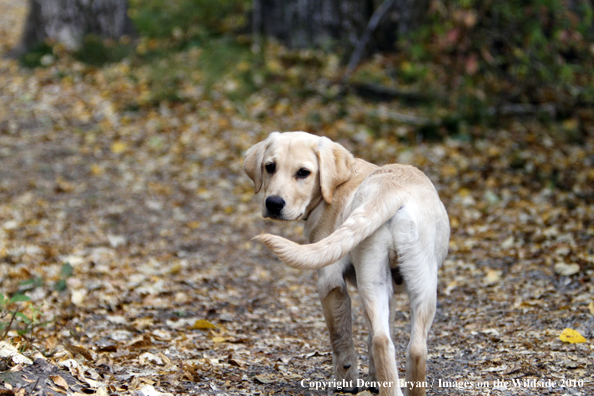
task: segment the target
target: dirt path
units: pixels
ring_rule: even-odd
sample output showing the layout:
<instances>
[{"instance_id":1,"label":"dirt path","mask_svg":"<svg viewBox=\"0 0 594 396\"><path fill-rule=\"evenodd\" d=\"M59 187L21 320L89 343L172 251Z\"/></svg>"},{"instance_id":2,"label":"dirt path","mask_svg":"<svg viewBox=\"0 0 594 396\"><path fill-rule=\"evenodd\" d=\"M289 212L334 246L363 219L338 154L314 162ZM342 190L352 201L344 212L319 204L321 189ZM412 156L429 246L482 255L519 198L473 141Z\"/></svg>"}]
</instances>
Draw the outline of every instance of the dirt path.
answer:
<instances>
[{"instance_id":1,"label":"dirt path","mask_svg":"<svg viewBox=\"0 0 594 396\"><path fill-rule=\"evenodd\" d=\"M32 357L36 349L46 353L52 366L71 357L86 369L80 378L96 379L95 390L109 394L132 394L147 385L175 394L325 394L301 385L331 379L331 357L315 288L316 274L288 269L249 238L266 230L301 242L301 224L280 224L262 221L249 179L241 171L243 151L280 125L298 125L299 113L283 119L250 120L228 106L202 99L195 103L127 112L121 102L138 91L125 78L125 65L114 65L98 71L66 63L35 71L20 69L14 61L0 60L0 292L6 295L25 290L49 324L32 332L34 344L23 353ZM589 133L580 144L566 143L528 123L489 133L471 144L454 140L410 147L390 141L337 132L333 135L358 155L379 163L395 161L412 163L427 173L438 187L452 220L451 253L440 273L438 313L430 335L429 394L510 395L588 395L594 390L594 317L592 312L594 261L594 137ZM399 303L397 357L402 371L408 334L407 300L403 295ZM367 369L364 323L355 297L355 334L363 377ZM567 327L577 330L590 342L570 345L559 340L559 334ZM10 332L12 343L27 345L26 339Z\"/></svg>"}]
</instances>

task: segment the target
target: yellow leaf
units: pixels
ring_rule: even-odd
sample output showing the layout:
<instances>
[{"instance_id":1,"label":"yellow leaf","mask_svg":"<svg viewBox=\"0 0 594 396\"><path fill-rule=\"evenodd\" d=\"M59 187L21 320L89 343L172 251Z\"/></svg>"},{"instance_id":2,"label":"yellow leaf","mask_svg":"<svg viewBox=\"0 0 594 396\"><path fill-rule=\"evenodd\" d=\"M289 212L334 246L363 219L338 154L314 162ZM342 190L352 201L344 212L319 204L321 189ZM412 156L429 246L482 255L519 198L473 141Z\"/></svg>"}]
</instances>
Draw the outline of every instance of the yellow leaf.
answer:
<instances>
[{"instance_id":1,"label":"yellow leaf","mask_svg":"<svg viewBox=\"0 0 594 396\"><path fill-rule=\"evenodd\" d=\"M201 320L196 320L194 324L189 328L192 330L202 330L215 329L218 327L205 319L199 319Z\"/></svg>"},{"instance_id":2,"label":"yellow leaf","mask_svg":"<svg viewBox=\"0 0 594 396\"><path fill-rule=\"evenodd\" d=\"M177 263L178 264L175 264L170 268L169 273L173 275L179 274L183 268L181 264Z\"/></svg>"},{"instance_id":3,"label":"yellow leaf","mask_svg":"<svg viewBox=\"0 0 594 396\"><path fill-rule=\"evenodd\" d=\"M575 330L569 328L565 328L559 337L561 341L571 343L571 344L578 343L583 343L588 341L580 334L580 333Z\"/></svg>"},{"instance_id":4,"label":"yellow leaf","mask_svg":"<svg viewBox=\"0 0 594 396\"><path fill-rule=\"evenodd\" d=\"M92 164L90 168L91 174L97 176L102 174L105 173L105 169L101 166L96 164Z\"/></svg>"},{"instance_id":5,"label":"yellow leaf","mask_svg":"<svg viewBox=\"0 0 594 396\"><path fill-rule=\"evenodd\" d=\"M117 141L111 144L111 151L115 154L120 154L126 151L127 149L127 145L125 142Z\"/></svg>"},{"instance_id":6,"label":"yellow leaf","mask_svg":"<svg viewBox=\"0 0 594 396\"><path fill-rule=\"evenodd\" d=\"M200 222L196 221L193 221L186 224L189 228L194 229L198 229L196 228L200 227Z\"/></svg>"},{"instance_id":7,"label":"yellow leaf","mask_svg":"<svg viewBox=\"0 0 594 396\"><path fill-rule=\"evenodd\" d=\"M450 224L451 228L458 228L460 224L460 222L458 218L456 217L450 217Z\"/></svg>"},{"instance_id":8,"label":"yellow leaf","mask_svg":"<svg viewBox=\"0 0 594 396\"><path fill-rule=\"evenodd\" d=\"M458 172L458 171L453 165L449 164L445 164L445 165L441 167L441 173L443 177L451 177L455 176Z\"/></svg>"},{"instance_id":9,"label":"yellow leaf","mask_svg":"<svg viewBox=\"0 0 594 396\"><path fill-rule=\"evenodd\" d=\"M60 176L59 175L56 179L56 192L67 192L65 193L72 192L75 188L75 184L68 181Z\"/></svg>"},{"instance_id":10,"label":"yellow leaf","mask_svg":"<svg viewBox=\"0 0 594 396\"><path fill-rule=\"evenodd\" d=\"M590 302L589 306L589 310L592 315L594 315L594 301L593 301L591 302Z\"/></svg>"},{"instance_id":11,"label":"yellow leaf","mask_svg":"<svg viewBox=\"0 0 594 396\"><path fill-rule=\"evenodd\" d=\"M487 285L495 284L501 280L501 275L502 275L501 271L493 270L494 269L489 269L486 274L486 275L483 280L483 282Z\"/></svg>"}]
</instances>

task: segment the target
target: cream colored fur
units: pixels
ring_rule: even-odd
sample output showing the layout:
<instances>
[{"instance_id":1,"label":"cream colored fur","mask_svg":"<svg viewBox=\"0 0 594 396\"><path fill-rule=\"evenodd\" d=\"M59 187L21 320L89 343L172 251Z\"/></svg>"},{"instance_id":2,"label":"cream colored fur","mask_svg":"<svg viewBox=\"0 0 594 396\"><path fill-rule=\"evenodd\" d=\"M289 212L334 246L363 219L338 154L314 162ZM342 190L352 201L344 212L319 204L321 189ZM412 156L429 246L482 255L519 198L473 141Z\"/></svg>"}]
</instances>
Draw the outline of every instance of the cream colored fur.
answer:
<instances>
[{"instance_id":1,"label":"cream colored fur","mask_svg":"<svg viewBox=\"0 0 594 396\"><path fill-rule=\"evenodd\" d=\"M370 359L369 380L395 384L378 388L381 395L401 395L393 339L393 293L405 289L411 302L411 337L407 348L406 387L409 395L425 395L425 389L418 384L425 381L427 352L426 339L436 310L437 272L447 253L449 237L449 223L446 211L432 183L422 172L411 166L395 164L378 167L363 160L354 158L343 146L328 139L303 132L274 133L247 151L244 166L245 172L253 180L256 193L263 191L262 216L282 220L305 220L304 230L310 244L300 245L278 236L264 234L255 238L273 250L282 261L295 268L318 270L318 289L332 345L335 379L357 382L357 357L352 339L350 298L346 286L346 279L354 281L362 299L365 317L370 333L368 344Z\"/></svg>"}]
</instances>

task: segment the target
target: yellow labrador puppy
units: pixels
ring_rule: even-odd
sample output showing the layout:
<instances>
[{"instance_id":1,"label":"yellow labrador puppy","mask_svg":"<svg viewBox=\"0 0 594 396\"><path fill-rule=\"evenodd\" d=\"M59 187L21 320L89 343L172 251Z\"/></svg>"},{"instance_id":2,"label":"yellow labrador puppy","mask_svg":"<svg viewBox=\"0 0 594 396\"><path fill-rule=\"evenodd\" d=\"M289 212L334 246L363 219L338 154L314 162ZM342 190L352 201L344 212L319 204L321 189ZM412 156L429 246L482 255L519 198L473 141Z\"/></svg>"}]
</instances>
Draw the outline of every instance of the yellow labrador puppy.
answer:
<instances>
[{"instance_id":1,"label":"yellow labrador puppy","mask_svg":"<svg viewBox=\"0 0 594 396\"><path fill-rule=\"evenodd\" d=\"M355 157L341 145L326 138L303 132L274 132L265 140L251 147L246 153L244 170L254 183L256 193L263 191L262 212L264 217L286 221L305 220L304 231L310 244L300 245L278 236L264 234L255 238L273 250L280 259L291 267L318 270L318 289L332 345L335 383L344 388L351 387L356 391L358 387L379 388L380 395L402 395L401 386L411 395L424 395L426 384L427 335L434 317L436 306L437 272L447 253L450 229L447 213L431 181L415 167L396 164L379 167ZM368 380L358 380L357 356L352 338L351 304L346 285L348 279L358 287L370 333L368 339L370 367ZM399 381L392 333L394 317L393 300L394 292L407 291L411 306L411 334L407 352L406 379Z\"/></svg>"}]
</instances>

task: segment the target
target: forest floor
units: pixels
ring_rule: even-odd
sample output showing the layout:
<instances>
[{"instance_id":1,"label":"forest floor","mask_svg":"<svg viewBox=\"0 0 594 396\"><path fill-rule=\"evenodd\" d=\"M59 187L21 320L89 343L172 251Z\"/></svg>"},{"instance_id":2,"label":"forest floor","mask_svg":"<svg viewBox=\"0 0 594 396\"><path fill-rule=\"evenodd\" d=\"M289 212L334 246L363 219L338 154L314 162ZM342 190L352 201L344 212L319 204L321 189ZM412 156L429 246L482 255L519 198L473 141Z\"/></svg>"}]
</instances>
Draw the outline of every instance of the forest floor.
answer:
<instances>
[{"instance_id":1,"label":"forest floor","mask_svg":"<svg viewBox=\"0 0 594 396\"><path fill-rule=\"evenodd\" d=\"M242 172L242 154L271 131L304 129L305 110L315 108L322 115L336 112L334 102L311 98L296 103L267 99L264 92L242 107L222 96L206 95L199 82L187 82L188 102L130 109L129 103L144 94L146 87L130 77L130 66L124 62L95 69L65 58L46 68L24 69L15 60L1 59L0 64L0 292L7 297L24 292L32 301L13 304L31 323L19 317L3 340L35 363L0 359L0 394L34 394L33 387L45 384L47 394L96 394L319 395L326 391L311 389L316 382L332 379L330 348L317 295L315 273L290 269L250 238L262 232L275 233L303 243L302 224L263 221L250 180ZM383 106L348 97L343 118L318 131L342 143L357 156L378 163L411 163L425 172L435 184L448 211L452 229L449 256L441 268L437 314L429 336L428 395L486 395L589 395L594 391L594 135L590 123L578 141L567 141L562 132L567 125L545 125L525 118L494 129L486 129L470 141L447 138L443 142L406 144L389 131L374 135L361 131L361 109ZM11 12L0 12L1 52L15 44L26 2L0 1L0 7ZM396 351L402 377L409 325L408 302L404 295L398 300ZM366 330L354 289L354 333L362 379L367 371ZM563 343L558 336L568 327L578 331L588 340L584 343Z\"/></svg>"}]
</instances>

